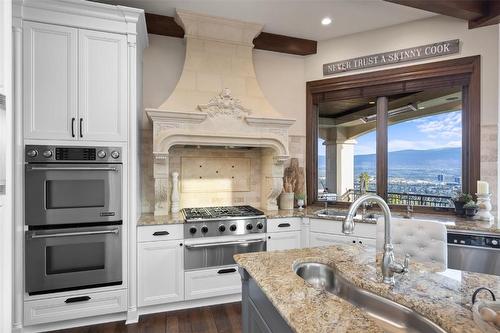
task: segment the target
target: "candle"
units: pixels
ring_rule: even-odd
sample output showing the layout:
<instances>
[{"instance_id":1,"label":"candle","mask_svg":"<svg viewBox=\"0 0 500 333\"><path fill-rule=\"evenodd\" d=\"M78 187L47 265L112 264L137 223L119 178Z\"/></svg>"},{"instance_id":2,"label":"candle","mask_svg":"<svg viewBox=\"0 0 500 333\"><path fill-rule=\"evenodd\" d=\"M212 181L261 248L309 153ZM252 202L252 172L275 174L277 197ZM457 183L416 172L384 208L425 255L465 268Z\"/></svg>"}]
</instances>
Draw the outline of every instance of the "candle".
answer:
<instances>
[{"instance_id":1,"label":"candle","mask_svg":"<svg viewBox=\"0 0 500 333\"><path fill-rule=\"evenodd\" d=\"M485 181L479 181L481 180L477 181L477 194L489 194L489 184Z\"/></svg>"}]
</instances>

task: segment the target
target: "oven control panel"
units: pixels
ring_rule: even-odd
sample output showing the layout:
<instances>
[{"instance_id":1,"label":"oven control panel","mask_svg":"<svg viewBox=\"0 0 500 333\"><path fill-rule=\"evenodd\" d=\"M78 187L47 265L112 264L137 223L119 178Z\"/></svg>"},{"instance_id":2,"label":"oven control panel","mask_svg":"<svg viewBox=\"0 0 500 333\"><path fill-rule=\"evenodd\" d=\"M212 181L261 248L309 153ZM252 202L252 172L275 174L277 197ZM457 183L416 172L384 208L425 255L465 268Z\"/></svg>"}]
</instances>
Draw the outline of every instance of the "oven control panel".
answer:
<instances>
[{"instance_id":1,"label":"oven control panel","mask_svg":"<svg viewBox=\"0 0 500 333\"><path fill-rule=\"evenodd\" d=\"M120 147L92 147L70 146L57 146L35 145L27 145L25 148L25 158L27 163L68 163L72 162L83 163L121 163L122 161Z\"/></svg>"},{"instance_id":2,"label":"oven control panel","mask_svg":"<svg viewBox=\"0 0 500 333\"><path fill-rule=\"evenodd\" d=\"M210 237L225 236L242 235L262 233L266 233L266 218L243 218L241 219L235 219L215 221L208 221L190 222L184 224L184 236L186 239L193 238Z\"/></svg>"}]
</instances>

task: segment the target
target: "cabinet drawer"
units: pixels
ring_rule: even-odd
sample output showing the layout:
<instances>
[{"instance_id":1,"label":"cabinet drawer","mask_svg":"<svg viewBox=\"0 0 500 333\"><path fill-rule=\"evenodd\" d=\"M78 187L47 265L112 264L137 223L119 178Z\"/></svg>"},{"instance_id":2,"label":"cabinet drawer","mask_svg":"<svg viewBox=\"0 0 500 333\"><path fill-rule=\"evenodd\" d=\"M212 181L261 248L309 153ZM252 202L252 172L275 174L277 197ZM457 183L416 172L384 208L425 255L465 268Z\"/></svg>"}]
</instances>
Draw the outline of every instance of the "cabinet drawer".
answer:
<instances>
[{"instance_id":1,"label":"cabinet drawer","mask_svg":"<svg viewBox=\"0 0 500 333\"><path fill-rule=\"evenodd\" d=\"M138 227L138 242L156 241L169 240L183 239L183 224L173 224L171 225L164 225L146 226L142 226Z\"/></svg>"},{"instance_id":2,"label":"cabinet drawer","mask_svg":"<svg viewBox=\"0 0 500 333\"><path fill-rule=\"evenodd\" d=\"M339 235L344 235L342 231L342 222L340 221L321 219L311 219L310 230L311 232L322 233L334 234ZM354 233L348 236L371 238L374 239L376 238L376 224L362 223L355 223Z\"/></svg>"},{"instance_id":3,"label":"cabinet drawer","mask_svg":"<svg viewBox=\"0 0 500 333\"><path fill-rule=\"evenodd\" d=\"M276 219L268 219L267 222L267 232L270 233L274 232L291 231L296 231L300 230L301 218L280 218Z\"/></svg>"},{"instance_id":4,"label":"cabinet drawer","mask_svg":"<svg viewBox=\"0 0 500 333\"><path fill-rule=\"evenodd\" d=\"M188 300L234 294L241 293L241 278L238 270L238 266L224 266L226 267L219 268L190 271L185 272L185 299Z\"/></svg>"},{"instance_id":5,"label":"cabinet drawer","mask_svg":"<svg viewBox=\"0 0 500 333\"><path fill-rule=\"evenodd\" d=\"M83 294L69 297L61 297L24 302L24 325L31 325L94 316L127 311L127 294L126 290L117 290L115 291Z\"/></svg>"}]
</instances>

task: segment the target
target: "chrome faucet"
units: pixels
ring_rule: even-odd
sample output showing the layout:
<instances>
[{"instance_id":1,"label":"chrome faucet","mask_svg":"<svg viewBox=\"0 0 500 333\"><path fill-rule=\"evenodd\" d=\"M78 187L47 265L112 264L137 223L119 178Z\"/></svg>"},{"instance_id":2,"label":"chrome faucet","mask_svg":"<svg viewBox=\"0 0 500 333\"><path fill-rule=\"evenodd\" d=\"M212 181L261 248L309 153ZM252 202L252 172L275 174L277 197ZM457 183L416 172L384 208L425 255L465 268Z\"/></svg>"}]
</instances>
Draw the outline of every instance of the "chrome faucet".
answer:
<instances>
[{"instance_id":1,"label":"chrome faucet","mask_svg":"<svg viewBox=\"0 0 500 333\"><path fill-rule=\"evenodd\" d=\"M394 256L394 251L391 238L391 214L390 209L385 201L377 195L373 194L364 194L352 203L342 226L342 230L344 234L351 234L354 230L354 217L358 208L365 202L376 202L381 208L384 215L384 226L385 230L384 235L384 252L381 267L383 278L383 282L387 284L394 284L395 281L394 276L395 273L403 274L408 272L409 260L409 255L407 255L404 264L396 263Z\"/></svg>"}]
</instances>

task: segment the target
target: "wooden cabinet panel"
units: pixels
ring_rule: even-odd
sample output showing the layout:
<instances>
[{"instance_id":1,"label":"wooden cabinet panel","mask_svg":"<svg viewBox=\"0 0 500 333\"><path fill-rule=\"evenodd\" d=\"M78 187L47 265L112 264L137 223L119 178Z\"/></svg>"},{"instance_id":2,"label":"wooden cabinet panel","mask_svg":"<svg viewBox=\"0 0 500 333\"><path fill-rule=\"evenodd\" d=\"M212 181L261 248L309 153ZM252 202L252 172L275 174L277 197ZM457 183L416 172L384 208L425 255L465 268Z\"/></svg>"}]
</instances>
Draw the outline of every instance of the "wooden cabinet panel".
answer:
<instances>
[{"instance_id":1,"label":"wooden cabinet panel","mask_svg":"<svg viewBox=\"0 0 500 333\"><path fill-rule=\"evenodd\" d=\"M301 231L289 231L287 232L283 232L269 233L267 243L267 251L284 250L292 249L296 249L301 247Z\"/></svg>"},{"instance_id":2,"label":"wooden cabinet panel","mask_svg":"<svg viewBox=\"0 0 500 333\"><path fill-rule=\"evenodd\" d=\"M75 140L77 135L73 136L72 126L76 126L77 110L77 86L78 30L74 28L24 21L23 26L23 92L24 126L25 138L32 139Z\"/></svg>"},{"instance_id":3,"label":"wooden cabinet panel","mask_svg":"<svg viewBox=\"0 0 500 333\"><path fill-rule=\"evenodd\" d=\"M128 83L127 66L127 41L124 35L79 29L79 109L78 132L80 139L89 140L125 141L127 132L127 87Z\"/></svg>"},{"instance_id":4,"label":"wooden cabinet panel","mask_svg":"<svg viewBox=\"0 0 500 333\"><path fill-rule=\"evenodd\" d=\"M144 242L138 244L138 300L139 306L145 306L180 301L184 300L184 288L183 249L182 242L178 240L176 241Z\"/></svg>"}]
</instances>

